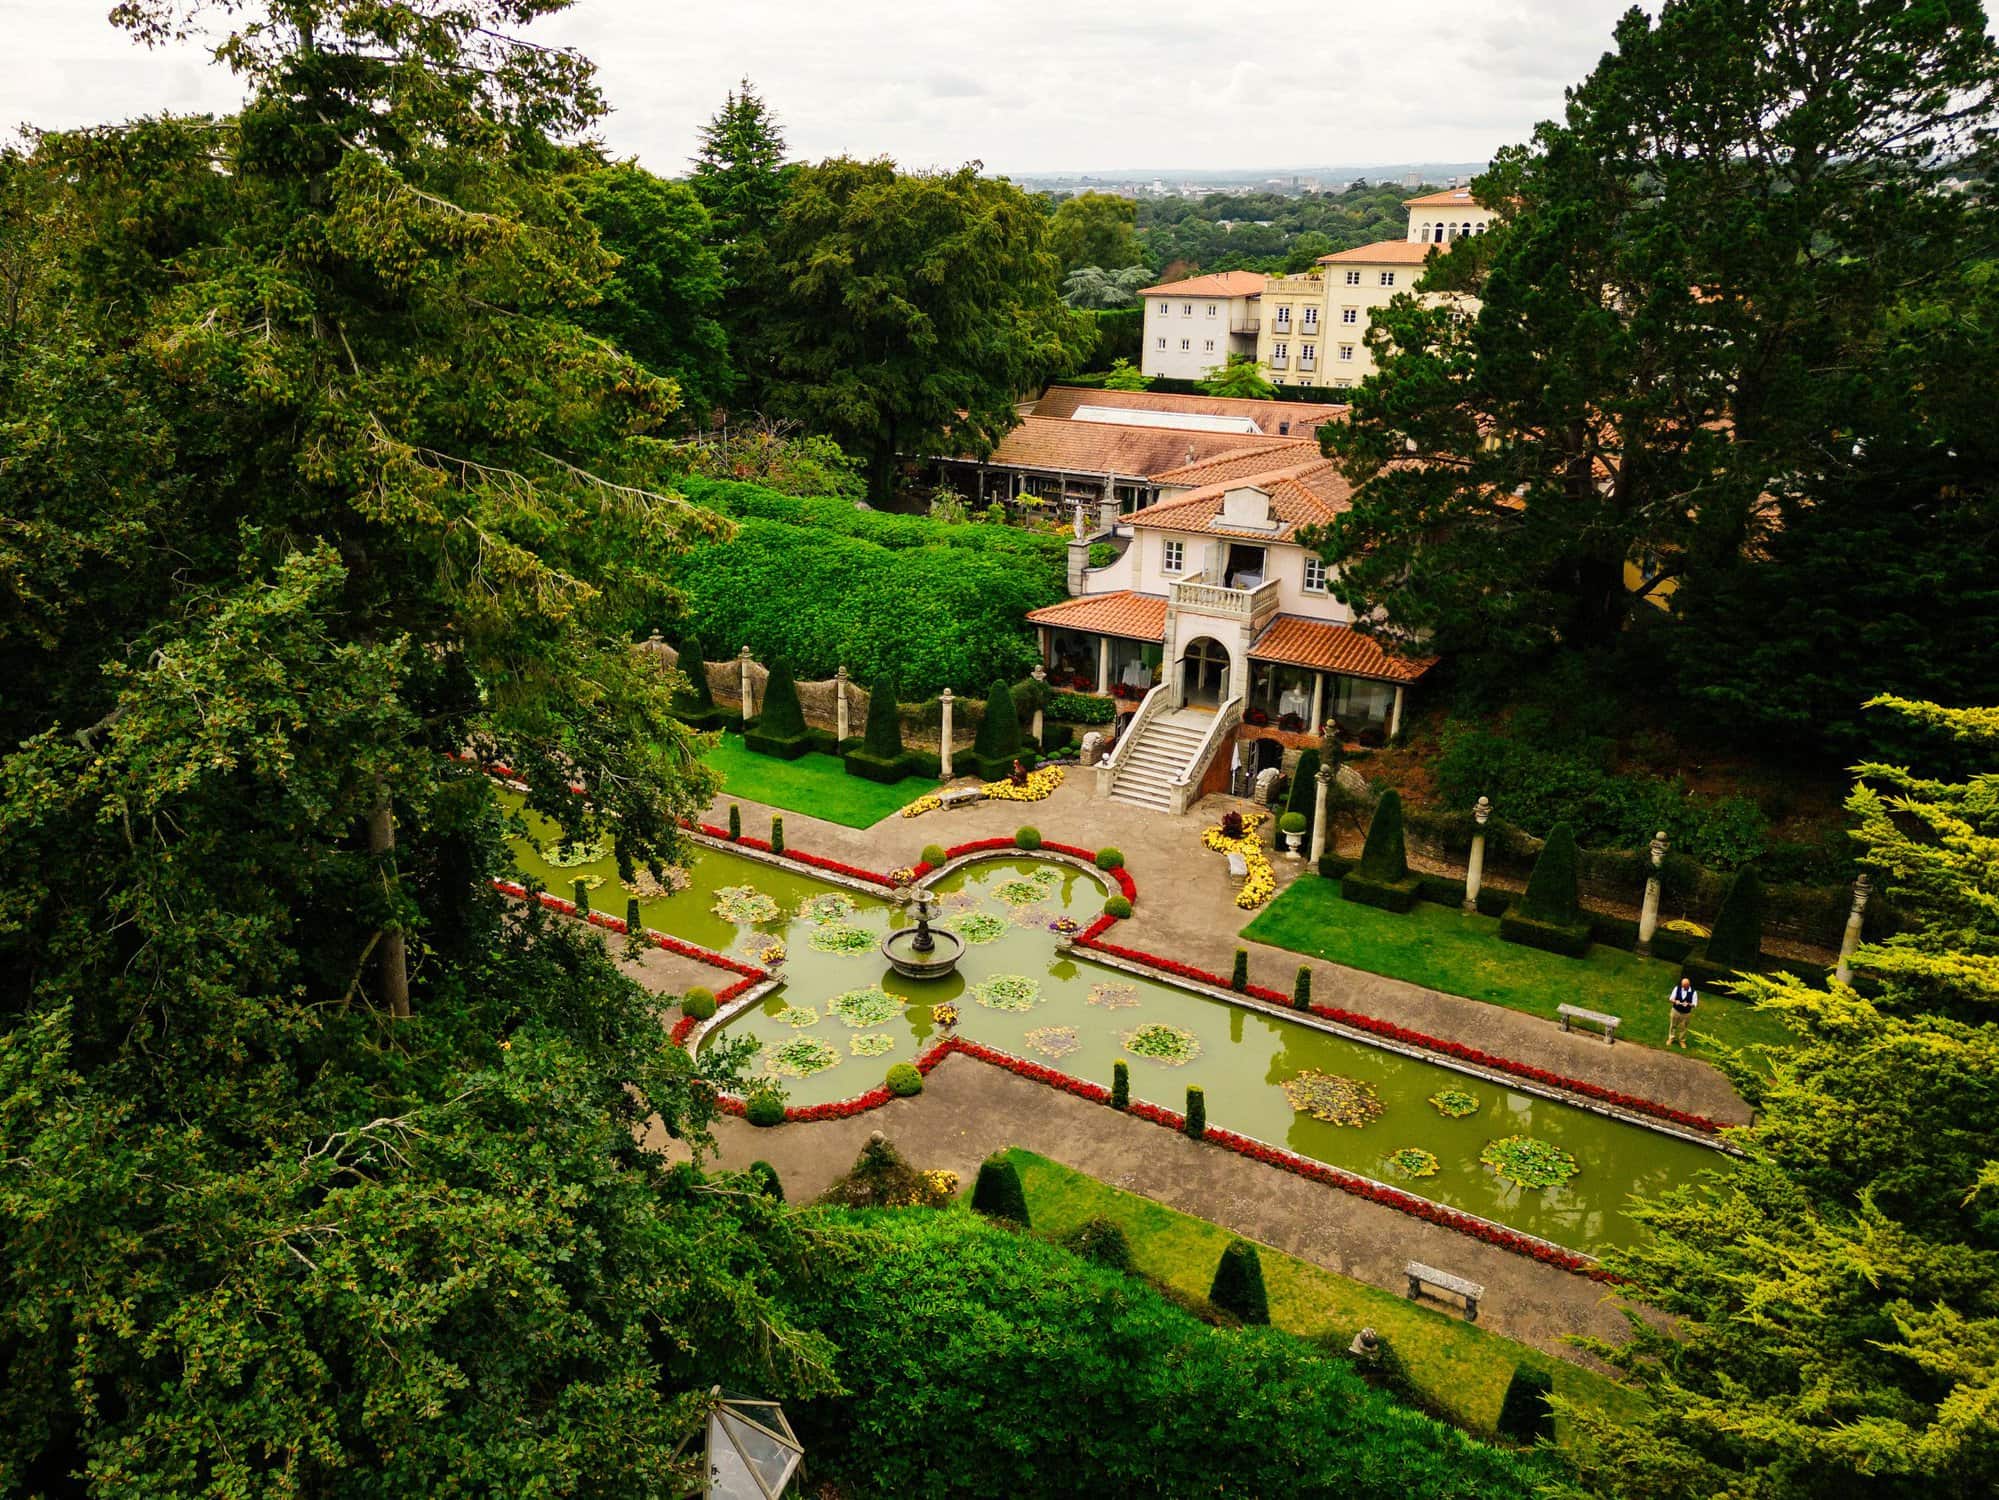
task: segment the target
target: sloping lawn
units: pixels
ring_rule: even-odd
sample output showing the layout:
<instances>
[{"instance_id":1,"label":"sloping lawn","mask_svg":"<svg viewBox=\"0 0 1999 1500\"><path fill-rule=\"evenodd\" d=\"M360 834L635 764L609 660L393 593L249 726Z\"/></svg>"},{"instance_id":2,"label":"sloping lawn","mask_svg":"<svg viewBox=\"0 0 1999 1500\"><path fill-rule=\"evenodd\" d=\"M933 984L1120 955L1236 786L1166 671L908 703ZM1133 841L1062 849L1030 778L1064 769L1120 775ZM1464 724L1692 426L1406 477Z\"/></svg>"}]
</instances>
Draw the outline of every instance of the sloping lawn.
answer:
<instances>
[{"instance_id":1,"label":"sloping lawn","mask_svg":"<svg viewBox=\"0 0 1999 1500\"><path fill-rule=\"evenodd\" d=\"M1464 1321L1457 1313L1431 1309L1264 1246L1258 1246L1275 1327L1302 1337L1333 1337L1343 1349L1362 1326L1374 1328L1400 1356L1413 1383L1442 1410L1473 1431L1490 1434L1515 1365L1523 1364L1551 1372L1558 1395L1610 1411L1630 1411L1642 1398L1602 1376ZM1022 1176L1034 1229L1058 1237L1093 1216L1110 1219L1124 1229L1138 1270L1185 1293L1206 1298L1220 1252L1234 1236L1226 1229L1108 1185L1034 1153L1015 1148L1008 1153ZM1567 1435L1558 1423L1558 1442Z\"/></svg>"},{"instance_id":2,"label":"sloping lawn","mask_svg":"<svg viewBox=\"0 0 1999 1500\"><path fill-rule=\"evenodd\" d=\"M1558 1005L1566 1003L1623 1017L1617 1040L1663 1047L1667 1026L1667 994L1680 973L1674 965L1596 944L1579 960L1499 940L1497 919L1421 901L1405 916L1342 900L1338 881L1308 875L1296 880L1241 931L1244 937L1351 967L1556 1020ZM1759 1043L1783 1047L1795 1039L1776 1018L1703 986L1688 1051L1697 1052Z\"/></svg>"},{"instance_id":3,"label":"sloping lawn","mask_svg":"<svg viewBox=\"0 0 1999 1500\"><path fill-rule=\"evenodd\" d=\"M706 759L723 776L725 793L855 828L866 828L937 787L934 779L908 778L893 784L882 784L848 774L838 757L814 752L791 762L749 751L738 734L726 734Z\"/></svg>"}]
</instances>

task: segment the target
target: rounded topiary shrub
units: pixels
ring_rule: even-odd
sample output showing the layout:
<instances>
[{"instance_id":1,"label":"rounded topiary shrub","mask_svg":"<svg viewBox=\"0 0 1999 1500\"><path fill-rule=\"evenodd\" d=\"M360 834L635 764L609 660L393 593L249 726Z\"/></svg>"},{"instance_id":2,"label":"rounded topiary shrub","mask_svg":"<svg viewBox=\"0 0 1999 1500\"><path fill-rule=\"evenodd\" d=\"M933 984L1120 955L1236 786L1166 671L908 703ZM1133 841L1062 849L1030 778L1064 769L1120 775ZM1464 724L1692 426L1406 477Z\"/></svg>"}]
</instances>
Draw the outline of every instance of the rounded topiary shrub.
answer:
<instances>
[{"instance_id":1,"label":"rounded topiary shrub","mask_svg":"<svg viewBox=\"0 0 1999 1500\"><path fill-rule=\"evenodd\" d=\"M922 1092L924 1085L923 1074L910 1063L898 1063L888 1069L885 1082L891 1094L900 1098L912 1097Z\"/></svg>"},{"instance_id":2,"label":"rounded topiary shrub","mask_svg":"<svg viewBox=\"0 0 1999 1500\"><path fill-rule=\"evenodd\" d=\"M1130 918L1132 911L1131 901L1121 895L1112 895L1106 899L1103 910L1104 914L1119 919Z\"/></svg>"},{"instance_id":3,"label":"rounded topiary shrub","mask_svg":"<svg viewBox=\"0 0 1999 1500\"><path fill-rule=\"evenodd\" d=\"M982 1162L972 1191L971 1208L989 1217L1006 1220L1026 1228L1030 1223L1029 1214L1018 1170L1008 1157L997 1155Z\"/></svg>"},{"instance_id":4,"label":"rounded topiary shrub","mask_svg":"<svg viewBox=\"0 0 1999 1500\"><path fill-rule=\"evenodd\" d=\"M1024 850L1038 850L1042 844L1042 836L1038 829L1031 826L1025 826L1017 829L1014 839L1016 846Z\"/></svg>"},{"instance_id":5,"label":"rounded topiary shrub","mask_svg":"<svg viewBox=\"0 0 1999 1500\"><path fill-rule=\"evenodd\" d=\"M775 1126L784 1122L785 1106L781 1094L766 1090L751 1095L746 1103L745 1118L753 1125L763 1127Z\"/></svg>"},{"instance_id":6,"label":"rounded topiary shrub","mask_svg":"<svg viewBox=\"0 0 1999 1500\"><path fill-rule=\"evenodd\" d=\"M770 1163L760 1159L752 1162L746 1170L745 1175L762 1195L780 1202L784 1201L784 1193L778 1173Z\"/></svg>"},{"instance_id":7,"label":"rounded topiary shrub","mask_svg":"<svg viewBox=\"0 0 1999 1500\"><path fill-rule=\"evenodd\" d=\"M936 844L930 844L925 846L921 852L921 858L924 863L934 868L940 867L948 861L948 854L943 846Z\"/></svg>"},{"instance_id":8,"label":"rounded topiary shrub","mask_svg":"<svg viewBox=\"0 0 1999 1500\"><path fill-rule=\"evenodd\" d=\"M1099 869L1106 871L1112 871L1123 867L1126 859L1120 850L1108 846L1097 851L1094 862Z\"/></svg>"},{"instance_id":9,"label":"rounded topiary shrub","mask_svg":"<svg viewBox=\"0 0 1999 1500\"><path fill-rule=\"evenodd\" d=\"M1234 1316L1244 1323L1264 1325L1269 1323L1268 1300L1256 1246L1236 1238L1225 1249L1218 1263L1208 1299L1218 1309Z\"/></svg>"},{"instance_id":10,"label":"rounded topiary shrub","mask_svg":"<svg viewBox=\"0 0 1999 1500\"><path fill-rule=\"evenodd\" d=\"M1308 825L1308 820L1302 812L1288 811L1281 815L1278 825L1280 832L1287 834L1304 834Z\"/></svg>"},{"instance_id":11,"label":"rounded topiary shrub","mask_svg":"<svg viewBox=\"0 0 1999 1500\"><path fill-rule=\"evenodd\" d=\"M1112 1220L1101 1217L1092 1217L1077 1226L1062 1239L1064 1247L1082 1257L1121 1271L1130 1271L1134 1265L1129 1242L1122 1228Z\"/></svg>"},{"instance_id":12,"label":"rounded topiary shrub","mask_svg":"<svg viewBox=\"0 0 1999 1500\"><path fill-rule=\"evenodd\" d=\"M716 1014L717 1002L713 993L705 988L693 987L684 994L681 1004L681 1010L684 1015L698 1021L706 1021Z\"/></svg>"}]
</instances>

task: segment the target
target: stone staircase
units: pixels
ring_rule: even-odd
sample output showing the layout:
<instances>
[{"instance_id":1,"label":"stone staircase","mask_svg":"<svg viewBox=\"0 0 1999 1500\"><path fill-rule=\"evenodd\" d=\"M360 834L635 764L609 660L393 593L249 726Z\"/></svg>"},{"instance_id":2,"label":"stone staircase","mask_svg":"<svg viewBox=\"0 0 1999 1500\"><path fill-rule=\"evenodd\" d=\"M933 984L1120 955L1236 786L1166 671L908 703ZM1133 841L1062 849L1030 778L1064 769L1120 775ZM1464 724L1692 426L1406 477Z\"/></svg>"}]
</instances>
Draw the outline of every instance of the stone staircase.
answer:
<instances>
[{"instance_id":1,"label":"stone staircase","mask_svg":"<svg viewBox=\"0 0 1999 1500\"><path fill-rule=\"evenodd\" d=\"M1186 775L1213 722L1214 714L1185 709L1156 715L1137 730L1138 738L1123 748L1109 794L1112 799L1161 811L1172 811L1172 787Z\"/></svg>"}]
</instances>

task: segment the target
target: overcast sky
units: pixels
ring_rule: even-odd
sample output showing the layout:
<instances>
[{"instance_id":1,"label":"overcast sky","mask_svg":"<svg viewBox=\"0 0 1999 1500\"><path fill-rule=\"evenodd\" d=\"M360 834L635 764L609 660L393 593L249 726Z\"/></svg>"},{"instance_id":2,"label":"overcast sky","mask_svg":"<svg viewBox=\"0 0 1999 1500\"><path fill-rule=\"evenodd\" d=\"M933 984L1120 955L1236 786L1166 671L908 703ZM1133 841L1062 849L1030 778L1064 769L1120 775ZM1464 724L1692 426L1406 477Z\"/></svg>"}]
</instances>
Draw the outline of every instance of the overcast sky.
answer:
<instances>
[{"instance_id":1,"label":"overcast sky","mask_svg":"<svg viewBox=\"0 0 1999 1500\"><path fill-rule=\"evenodd\" d=\"M1560 110L1563 87L1590 71L1628 0L1401 0L1394 4L1247 5L1208 0L731 0L580 0L570 12L537 24L534 39L578 47L596 61L612 112L601 128L609 147L667 175L683 170L698 127L737 79L748 76L779 113L795 156L888 154L908 166L953 165L976 158L998 173L1175 168L1243 168L1482 160ZM0 123L66 127L164 111L229 110L239 97L233 80L196 46L148 52L107 23L111 0L0 0Z\"/></svg>"}]
</instances>

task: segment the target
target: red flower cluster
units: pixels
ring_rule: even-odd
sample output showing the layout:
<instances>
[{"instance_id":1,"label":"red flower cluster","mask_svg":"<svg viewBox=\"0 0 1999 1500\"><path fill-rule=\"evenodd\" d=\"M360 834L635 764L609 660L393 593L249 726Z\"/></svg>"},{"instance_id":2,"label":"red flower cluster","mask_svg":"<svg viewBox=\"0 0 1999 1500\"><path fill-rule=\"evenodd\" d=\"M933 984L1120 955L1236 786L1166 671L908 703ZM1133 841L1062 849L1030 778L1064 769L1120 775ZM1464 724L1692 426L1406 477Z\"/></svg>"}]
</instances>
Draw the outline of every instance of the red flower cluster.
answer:
<instances>
[{"instance_id":1,"label":"red flower cluster","mask_svg":"<svg viewBox=\"0 0 1999 1500\"><path fill-rule=\"evenodd\" d=\"M1440 1038L1357 1012L1314 1004L1309 1011L1318 1017L1389 1039L1679 1125L1709 1133L1718 1133L1725 1127L1711 1118L1584 1080L1573 1078L1448 1039ZM1226 977L1174 960L1100 941L1100 928L1095 924L1075 940L1081 945L1194 982L1222 988L1229 987ZM1251 985L1243 993L1266 1002L1289 1006L1289 996L1266 987Z\"/></svg>"},{"instance_id":2,"label":"red flower cluster","mask_svg":"<svg viewBox=\"0 0 1999 1500\"><path fill-rule=\"evenodd\" d=\"M1089 862L1094 862L1096 851L1064 843L1044 842L1041 847L1045 851L1061 854Z\"/></svg>"},{"instance_id":3,"label":"red flower cluster","mask_svg":"<svg viewBox=\"0 0 1999 1500\"><path fill-rule=\"evenodd\" d=\"M949 847L946 852L949 859L956 859L973 853L1016 848L1015 840L1010 837L994 837L966 842Z\"/></svg>"},{"instance_id":4,"label":"red flower cluster","mask_svg":"<svg viewBox=\"0 0 1999 1500\"><path fill-rule=\"evenodd\" d=\"M1062 1072L962 1038L951 1038L952 1049L997 1066L1027 1079L1053 1087L1093 1103L1108 1104L1111 1096L1107 1088Z\"/></svg>"},{"instance_id":5,"label":"red flower cluster","mask_svg":"<svg viewBox=\"0 0 1999 1500\"><path fill-rule=\"evenodd\" d=\"M669 1034L670 1041L677 1045L684 1045L689 1034L698 1023L694 1017L684 1014L675 1023Z\"/></svg>"},{"instance_id":6,"label":"red flower cluster","mask_svg":"<svg viewBox=\"0 0 1999 1500\"><path fill-rule=\"evenodd\" d=\"M1134 902L1137 898L1137 889L1134 881L1126 869L1121 866L1111 872L1126 900Z\"/></svg>"}]
</instances>

